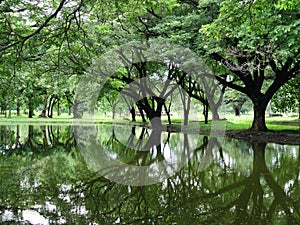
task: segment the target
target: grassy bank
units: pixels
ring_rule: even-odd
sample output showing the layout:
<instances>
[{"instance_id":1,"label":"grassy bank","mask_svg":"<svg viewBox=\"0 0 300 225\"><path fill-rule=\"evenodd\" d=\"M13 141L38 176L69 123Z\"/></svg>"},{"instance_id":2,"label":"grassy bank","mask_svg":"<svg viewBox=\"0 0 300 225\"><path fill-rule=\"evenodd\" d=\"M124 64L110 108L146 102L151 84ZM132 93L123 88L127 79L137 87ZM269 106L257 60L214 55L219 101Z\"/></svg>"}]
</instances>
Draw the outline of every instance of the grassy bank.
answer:
<instances>
[{"instance_id":1,"label":"grassy bank","mask_svg":"<svg viewBox=\"0 0 300 225\"><path fill-rule=\"evenodd\" d=\"M95 123L100 123L121 122L127 123L130 121L127 119L120 119L114 120L104 115L98 115L94 118L78 119L74 120L71 115L63 114L60 116L55 116L52 118L39 118L35 115L34 118L28 118L28 115L23 114L20 116L12 115L12 118L9 119L4 117L4 115L0 115L0 124L56 124L87 124L97 122ZM252 115L243 115L239 117L232 115L226 115L226 120L213 122L214 125L222 127L224 130L224 123L226 126L226 130L246 130L251 127L252 119ZM278 131L283 130L300 130L300 120L295 117L291 117L285 116L283 117L267 117L266 120L267 126L270 130L274 130ZM213 121L209 121L209 124L204 124L204 121L197 121L196 124L199 124L201 130L209 130L211 126L212 122ZM179 119L172 119L179 127L181 125L182 121ZM167 122L166 118L162 119Z\"/></svg>"}]
</instances>

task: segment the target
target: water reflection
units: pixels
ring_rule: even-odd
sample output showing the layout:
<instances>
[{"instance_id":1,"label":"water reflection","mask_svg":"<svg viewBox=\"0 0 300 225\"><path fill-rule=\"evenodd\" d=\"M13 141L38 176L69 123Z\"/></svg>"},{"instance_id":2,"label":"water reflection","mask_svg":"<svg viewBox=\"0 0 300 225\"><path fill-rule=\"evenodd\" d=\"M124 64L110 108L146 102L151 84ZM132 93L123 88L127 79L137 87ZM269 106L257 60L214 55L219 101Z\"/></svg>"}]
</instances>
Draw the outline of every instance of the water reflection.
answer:
<instances>
[{"instance_id":1,"label":"water reflection","mask_svg":"<svg viewBox=\"0 0 300 225\"><path fill-rule=\"evenodd\" d=\"M299 183L300 153L299 146L287 146L259 143L247 143L232 139L221 142L215 137L160 132L159 141L151 142L151 131L140 128L121 128L121 132L103 126L97 127L97 135L86 132L86 136L80 135L81 139L75 138L83 127L63 126L0 126L0 178L0 221L9 224L162 224L290 224L300 224L300 187ZM171 150L181 147L180 156L184 154L189 156L184 166L171 177L156 184L145 186L135 186L121 185L106 178L87 162L87 154L93 160L93 152L82 152L78 146L92 137L96 141L92 144L105 146L109 156L117 157L121 162L129 162L133 165L149 164L166 159ZM150 151L132 151L132 146L149 147ZM131 132L125 133L126 129Z\"/></svg>"}]
</instances>

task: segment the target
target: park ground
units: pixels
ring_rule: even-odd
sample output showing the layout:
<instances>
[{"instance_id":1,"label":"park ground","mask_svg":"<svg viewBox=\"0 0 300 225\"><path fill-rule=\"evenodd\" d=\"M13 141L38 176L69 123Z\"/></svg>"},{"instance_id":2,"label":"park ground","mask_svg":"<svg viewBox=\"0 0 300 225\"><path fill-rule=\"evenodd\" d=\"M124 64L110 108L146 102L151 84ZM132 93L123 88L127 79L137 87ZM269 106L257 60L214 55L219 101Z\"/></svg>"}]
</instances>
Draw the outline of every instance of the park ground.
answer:
<instances>
[{"instance_id":1,"label":"park ground","mask_svg":"<svg viewBox=\"0 0 300 225\"><path fill-rule=\"evenodd\" d=\"M212 134L211 130L212 124L216 125L216 133L218 133L218 125L221 130L225 132L226 137L250 141L254 141L263 142L283 144L300 145L300 121L296 115L292 116L266 117L266 123L269 130L265 132L259 131L252 131L248 129L251 127L252 118L252 114L242 115L238 117L228 114L225 120L215 122L209 121L209 124L206 124L202 121L197 121L194 123L199 124L199 130L197 125L196 131L202 134ZM112 121L108 116L102 115L98 115L92 119L73 120L71 115L64 114L51 118L39 118L36 116L30 119L25 115L18 116L14 115L9 119L5 118L4 115L0 115L0 125L32 124L39 125L52 125L50 124L59 125L85 124L95 123L99 124L106 123L130 124L133 124L141 126L149 126L146 124L138 123L131 123L128 118L119 118ZM178 128L182 125L181 121L175 119L173 125L169 126L169 130L175 132L179 130Z\"/></svg>"}]
</instances>

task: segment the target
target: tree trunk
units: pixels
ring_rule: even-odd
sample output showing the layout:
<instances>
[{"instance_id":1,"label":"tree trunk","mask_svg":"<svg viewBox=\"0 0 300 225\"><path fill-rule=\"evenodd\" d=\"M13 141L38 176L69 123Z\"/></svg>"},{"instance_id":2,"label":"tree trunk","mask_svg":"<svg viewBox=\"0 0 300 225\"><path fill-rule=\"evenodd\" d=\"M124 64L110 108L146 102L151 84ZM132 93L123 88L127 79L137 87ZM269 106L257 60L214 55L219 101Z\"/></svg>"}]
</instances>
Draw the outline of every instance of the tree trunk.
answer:
<instances>
[{"instance_id":1,"label":"tree trunk","mask_svg":"<svg viewBox=\"0 0 300 225\"><path fill-rule=\"evenodd\" d=\"M132 118L132 122L135 122L136 120L136 116L135 109L132 105L132 109L131 107L130 111Z\"/></svg>"},{"instance_id":2,"label":"tree trunk","mask_svg":"<svg viewBox=\"0 0 300 225\"><path fill-rule=\"evenodd\" d=\"M212 116L212 120L220 120L220 118L218 112L218 108L214 107L211 107Z\"/></svg>"},{"instance_id":3,"label":"tree trunk","mask_svg":"<svg viewBox=\"0 0 300 225\"><path fill-rule=\"evenodd\" d=\"M149 119L151 123L151 127L154 129L161 129L162 125L161 119L161 115L162 111L163 103L158 103L157 108L155 111L151 110L146 111L147 115L147 116Z\"/></svg>"},{"instance_id":4,"label":"tree trunk","mask_svg":"<svg viewBox=\"0 0 300 225\"><path fill-rule=\"evenodd\" d=\"M48 111L48 116L49 118L53 118L53 110L54 106L57 102L57 99L53 99L53 101L50 101Z\"/></svg>"},{"instance_id":5,"label":"tree trunk","mask_svg":"<svg viewBox=\"0 0 300 225\"><path fill-rule=\"evenodd\" d=\"M115 119L116 117L116 109L117 105L114 101L112 104L112 119Z\"/></svg>"},{"instance_id":6,"label":"tree trunk","mask_svg":"<svg viewBox=\"0 0 300 225\"><path fill-rule=\"evenodd\" d=\"M33 118L34 112L34 104L32 99L30 97L28 105L29 114L28 112L28 118Z\"/></svg>"},{"instance_id":7,"label":"tree trunk","mask_svg":"<svg viewBox=\"0 0 300 225\"><path fill-rule=\"evenodd\" d=\"M139 104L137 102L137 106L142 119L142 122L145 123L146 123L146 120L143 110Z\"/></svg>"},{"instance_id":8,"label":"tree trunk","mask_svg":"<svg viewBox=\"0 0 300 225\"><path fill-rule=\"evenodd\" d=\"M73 118L82 118L82 114L83 114L80 110L79 112L79 107L78 109L80 102L76 100L75 99L73 106Z\"/></svg>"},{"instance_id":9,"label":"tree trunk","mask_svg":"<svg viewBox=\"0 0 300 225\"><path fill-rule=\"evenodd\" d=\"M186 98L188 97L181 91L180 90L180 94L183 107L184 120L184 124L185 126L188 125L189 114L190 110L190 105L191 101L190 97Z\"/></svg>"},{"instance_id":10,"label":"tree trunk","mask_svg":"<svg viewBox=\"0 0 300 225\"><path fill-rule=\"evenodd\" d=\"M234 107L235 116L240 116L241 112L240 114L240 107L236 106L237 107Z\"/></svg>"},{"instance_id":11,"label":"tree trunk","mask_svg":"<svg viewBox=\"0 0 300 225\"><path fill-rule=\"evenodd\" d=\"M12 95L10 95L9 100L8 114L8 118L10 119L11 118L11 114L12 102Z\"/></svg>"},{"instance_id":12,"label":"tree trunk","mask_svg":"<svg viewBox=\"0 0 300 225\"><path fill-rule=\"evenodd\" d=\"M44 104L42 112L38 117L41 118L46 118L47 117L46 114L48 99L47 95L44 100Z\"/></svg>"},{"instance_id":13,"label":"tree trunk","mask_svg":"<svg viewBox=\"0 0 300 225\"><path fill-rule=\"evenodd\" d=\"M208 124L208 104L203 104L203 113L205 121L205 124Z\"/></svg>"},{"instance_id":14,"label":"tree trunk","mask_svg":"<svg viewBox=\"0 0 300 225\"><path fill-rule=\"evenodd\" d=\"M60 105L60 101L58 98L57 103L57 116L60 116L61 114Z\"/></svg>"},{"instance_id":15,"label":"tree trunk","mask_svg":"<svg viewBox=\"0 0 300 225\"><path fill-rule=\"evenodd\" d=\"M170 111L170 107L168 108L164 102L164 106L168 121L168 124L171 124L171 120Z\"/></svg>"},{"instance_id":16,"label":"tree trunk","mask_svg":"<svg viewBox=\"0 0 300 225\"><path fill-rule=\"evenodd\" d=\"M20 108L20 104L18 99L17 101L17 110L16 108L17 112L17 116L20 116L21 115L20 110L21 112Z\"/></svg>"},{"instance_id":17,"label":"tree trunk","mask_svg":"<svg viewBox=\"0 0 300 225\"><path fill-rule=\"evenodd\" d=\"M256 100L254 103L254 118L252 123L251 130L260 131L265 131L269 129L266 127L265 118L265 113L267 105L267 102L265 101Z\"/></svg>"},{"instance_id":18,"label":"tree trunk","mask_svg":"<svg viewBox=\"0 0 300 225\"><path fill-rule=\"evenodd\" d=\"M70 116L72 113L72 105L69 105L68 108L68 115Z\"/></svg>"},{"instance_id":19,"label":"tree trunk","mask_svg":"<svg viewBox=\"0 0 300 225\"><path fill-rule=\"evenodd\" d=\"M53 97L51 96L49 100L48 111L47 116L50 118L52 118L51 111L52 106L53 102Z\"/></svg>"}]
</instances>

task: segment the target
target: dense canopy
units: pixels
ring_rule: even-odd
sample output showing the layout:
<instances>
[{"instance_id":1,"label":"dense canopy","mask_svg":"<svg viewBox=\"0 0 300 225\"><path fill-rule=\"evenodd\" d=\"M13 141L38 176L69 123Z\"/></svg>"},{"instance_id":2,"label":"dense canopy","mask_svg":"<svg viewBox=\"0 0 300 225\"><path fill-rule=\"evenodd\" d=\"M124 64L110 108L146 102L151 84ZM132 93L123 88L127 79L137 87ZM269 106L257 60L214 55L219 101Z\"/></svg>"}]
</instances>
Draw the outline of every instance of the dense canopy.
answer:
<instances>
[{"instance_id":1,"label":"dense canopy","mask_svg":"<svg viewBox=\"0 0 300 225\"><path fill-rule=\"evenodd\" d=\"M205 88L204 84L197 84L197 78L189 78L188 74L176 71L171 80L181 86L196 101L200 101L207 122L209 109L212 114L212 119L219 119L218 111L224 92L232 88L249 98L253 105L254 116L252 130L266 130L265 119L265 111L272 98L278 110L296 110L299 103L298 95L291 92L291 100L288 105L281 103L278 97L273 97L279 91L288 90L288 88L279 89L286 84L292 85L292 90L299 90L299 83L295 77L299 76L300 64L299 26L300 22L299 1L267 0L248 1L228 0L183 1L179 0L167 1L163 0L145 1L91 1L87 0L75 1L70 0L36 1L7 0L0 3L0 46L1 112L10 115L16 109L18 116L21 111L28 111L29 118L34 116L34 110L42 111L41 116L53 117L53 109L57 107L58 111L67 111L77 117L82 116L75 111L79 103L76 99L77 85L96 59L109 50L134 40L146 43L150 40L163 38L191 50L204 60L218 81L219 91L215 93L215 88ZM115 107L114 98L120 90L126 86L128 76L140 77L137 65L132 65L136 69L129 72L129 67L107 81L105 91L99 92L97 110L107 109L106 104ZM164 65L148 62L145 66L144 77L149 77L156 70L163 70ZM145 110L139 102L136 106L139 110ZM219 96L212 101L208 100L211 96ZM169 72L174 67L169 63ZM224 102L233 102L229 98ZM148 98L147 102L155 99ZM169 73L165 71L162 76ZM161 105L155 100L155 104Z\"/></svg>"}]
</instances>

